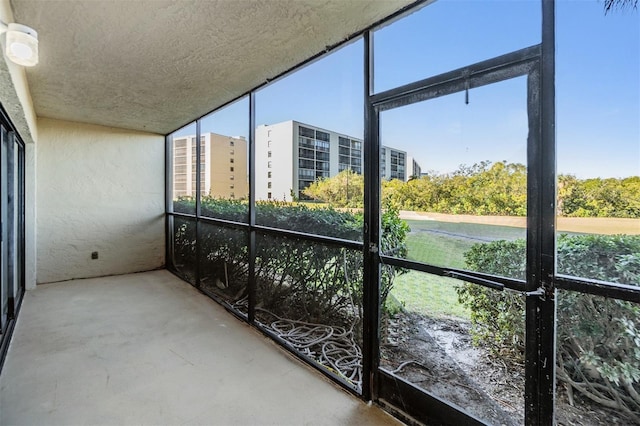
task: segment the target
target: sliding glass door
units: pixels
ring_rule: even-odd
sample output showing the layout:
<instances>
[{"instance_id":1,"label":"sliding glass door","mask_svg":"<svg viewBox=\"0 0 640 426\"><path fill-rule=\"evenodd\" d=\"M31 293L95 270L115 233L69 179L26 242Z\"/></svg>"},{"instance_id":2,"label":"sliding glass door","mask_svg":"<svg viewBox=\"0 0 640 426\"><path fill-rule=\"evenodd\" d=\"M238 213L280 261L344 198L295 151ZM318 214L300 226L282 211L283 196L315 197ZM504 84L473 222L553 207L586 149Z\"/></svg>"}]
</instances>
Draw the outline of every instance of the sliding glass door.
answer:
<instances>
[{"instance_id":1,"label":"sliding glass door","mask_svg":"<svg viewBox=\"0 0 640 426\"><path fill-rule=\"evenodd\" d=\"M0 176L0 184L1 198L0 203L1 239L0 282L1 280L0 293L0 326L3 332L6 328L10 301L13 296L10 291L9 272L9 246L11 242L8 237L9 219L9 191L11 186L8 181L10 164L9 153L8 133L3 126L2 131L0 154L0 165L1 169Z\"/></svg>"},{"instance_id":2,"label":"sliding glass door","mask_svg":"<svg viewBox=\"0 0 640 426\"><path fill-rule=\"evenodd\" d=\"M4 357L24 289L24 146L12 129L9 121L4 115L0 115L0 176L0 333L0 361Z\"/></svg>"}]
</instances>

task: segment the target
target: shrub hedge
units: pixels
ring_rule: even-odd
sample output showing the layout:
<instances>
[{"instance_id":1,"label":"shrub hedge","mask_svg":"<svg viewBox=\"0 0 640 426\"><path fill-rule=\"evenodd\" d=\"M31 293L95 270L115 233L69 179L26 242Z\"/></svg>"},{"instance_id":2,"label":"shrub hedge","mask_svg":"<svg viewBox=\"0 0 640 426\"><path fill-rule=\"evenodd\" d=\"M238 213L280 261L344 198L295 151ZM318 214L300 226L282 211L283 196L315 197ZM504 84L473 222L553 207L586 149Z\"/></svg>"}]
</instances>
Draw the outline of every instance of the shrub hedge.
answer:
<instances>
[{"instance_id":1,"label":"shrub hedge","mask_svg":"<svg viewBox=\"0 0 640 426\"><path fill-rule=\"evenodd\" d=\"M564 383L570 397L575 390L597 403L623 413L636 422L640 421L640 305L630 302L568 291L558 291L556 299L557 309L557 378ZM568 236L560 235L557 242L558 271L563 274L640 286L640 236L618 235L609 236L595 235ZM474 341L490 349L493 353L515 362L522 362L524 355L524 297L509 291L499 292L471 284L464 284L457 289L459 301L471 310ZM525 273L525 240L511 241L497 241L486 244L476 244L464 255L468 269L524 279Z\"/></svg>"},{"instance_id":2,"label":"shrub hedge","mask_svg":"<svg viewBox=\"0 0 640 426\"><path fill-rule=\"evenodd\" d=\"M258 232L256 259L257 299L260 307L277 313L288 318L321 323L336 323L349 327L362 322L363 253L359 250L350 249L331 244L325 244L303 239ZM202 222L200 226L200 266L201 284L204 290L213 292L234 304L245 297L248 278L248 233L244 230ZM362 240L363 214L336 210L330 207L310 208L305 205L279 202L257 202L256 207L256 223L269 227L323 235L355 241ZM398 216L398 210L386 209L382 215L382 250L394 251L397 255L406 256L406 238L409 228ZM201 204L202 215L241 222L247 221L247 202L203 197ZM195 220L181 222L174 236L174 260L182 264L195 262ZM398 271L385 266L382 271L381 295L383 306ZM174 202L174 212L194 212L194 199L183 198ZM353 329L360 336L359 326Z\"/></svg>"}]
</instances>

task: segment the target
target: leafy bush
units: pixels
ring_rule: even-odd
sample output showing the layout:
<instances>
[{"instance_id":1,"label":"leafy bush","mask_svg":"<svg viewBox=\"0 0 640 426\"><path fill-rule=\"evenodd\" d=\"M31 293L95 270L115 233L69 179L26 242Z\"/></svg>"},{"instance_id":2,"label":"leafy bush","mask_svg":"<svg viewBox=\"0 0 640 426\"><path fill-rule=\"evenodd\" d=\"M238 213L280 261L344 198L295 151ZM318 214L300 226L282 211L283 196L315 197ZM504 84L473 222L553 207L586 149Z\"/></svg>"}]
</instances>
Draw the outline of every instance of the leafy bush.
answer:
<instances>
[{"instance_id":1,"label":"leafy bush","mask_svg":"<svg viewBox=\"0 0 640 426\"><path fill-rule=\"evenodd\" d=\"M173 211L177 213L194 214L195 210L195 198L188 196L183 196L173 201Z\"/></svg>"},{"instance_id":2,"label":"leafy bush","mask_svg":"<svg viewBox=\"0 0 640 426\"><path fill-rule=\"evenodd\" d=\"M399 210L389 205L388 204L381 217L381 245L380 249L382 253L390 254L396 257L407 258L408 249L406 239L410 229L406 222L399 218ZM392 288L395 277L399 274L405 274L407 270L387 265L382 265L380 281L380 299L383 310L387 309L386 301Z\"/></svg>"},{"instance_id":3,"label":"leafy bush","mask_svg":"<svg viewBox=\"0 0 640 426\"><path fill-rule=\"evenodd\" d=\"M525 327L524 308L524 299L522 295L507 291L499 292L476 285L467 283L455 288L458 293L459 302L470 310L473 325L472 334L473 339L476 344L484 344L494 353L514 362L521 362L524 354L524 331ZM513 241L496 241L486 244L475 244L464 254L466 263L469 269L496 274L508 277L524 279L526 246L524 238Z\"/></svg>"},{"instance_id":4,"label":"leafy bush","mask_svg":"<svg viewBox=\"0 0 640 426\"><path fill-rule=\"evenodd\" d=\"M306 240L257 232L256 272L258 301L263 309L276 311L281 315L310 322L336 321L348 326L362 322L363 279L363 255L362 251ZM205 290L212 291L232 303L245 297L248 278L248 235L246 231L201 222L199 240L201 254L200 261L201 284ZM256 223L266 226L302 232L313 232L349 240L362 240L363 214L340 211L330 208L308 208L307 206L280 202L257 202L256 207ZM398 210L388 209L382 214L383 249L394 249L398 255L406 256L406 238L409 228L398 216ZM247 219L247 202L203 197L201 205L202 215L243 222ZM185 221L179 226L174 238L174 258L187 262L195 262L195 221ZM381 297L383 305L393 283L397 270L383 268ZM181 199L174 203L174 211L193 211L193 199Z\"/></svg>"},{"instance_id":5,"label":"leafy bush","mask_svg":"<svg viewBox=\"0 0 640 426\"><path fill-rule=\"evenodd\" d=\"M568 291L558 291L557 296L557 378L566 384L569 395L575 390L599 404L620 411L636 422L640 422L640 313L640 306L634 303ZM640 285L640 236L617 235L613 236L600 236L594 235L574 236L560 235L557 244L558 271L564 274L609 281ZM474 341L483 344L492 351L516 362L522 362L524 355L524 297L510 292L498 292L471 284L464 284L458 290L459 300L472 311ZM464 255L469 269L524 279L525 267L525 244L523 239L511 242L503 241L475 245Z\"/></svg>"}]
</instances>

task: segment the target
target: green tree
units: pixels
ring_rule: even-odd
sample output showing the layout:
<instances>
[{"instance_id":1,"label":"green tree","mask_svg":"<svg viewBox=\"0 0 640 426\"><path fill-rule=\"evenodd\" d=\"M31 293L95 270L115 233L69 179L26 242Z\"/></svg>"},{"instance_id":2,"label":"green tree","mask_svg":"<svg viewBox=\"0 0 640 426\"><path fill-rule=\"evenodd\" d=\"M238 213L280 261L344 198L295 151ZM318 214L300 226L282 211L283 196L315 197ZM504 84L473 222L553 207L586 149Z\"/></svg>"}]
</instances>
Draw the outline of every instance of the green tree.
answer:
<instances>
[{"instance_id":1,"label":"green tree","mask_svg":"<svg viewBox=\"0 0 640 426\"><path fill-rule=\"evenodd\" d=\"M355 208L363 206L364 182L363 176L347 169L330 178L323 178L315 181L310 186L303 190L303 194L313 199L326 202L336 207L351 207Z\"/></svg>"},{"instance_id":2,"label":"green tree","mask_svg":"<svg viewBox=\"0 0 640 426\"><path fill-rule=\"evenodd\" d=\"M580 180L571 175L560 175L558 179L558 214L571 217L607 217L640 218L640 177L636 176L621 179L609 178L605 179L595 178Z\"/></svg>"},{"instance_id":3,"label":"green tree","mask_svg":"<svg viewBox=\"0 0 640 426\"><path fill-rule=\"evenodd\" d=\"M455 172L446 174L433 173L404 182L396 179L382 181L381 195L383 205L398 209L456 214L526 216L527 190L527 170L525 165L517 163L483 161L470 166L462 165ZM605 217L640 218L640 176L633 176L622 179L608 178L594 178L581 180L572 175L558 175L558 215L573 217ZM364 181L363 176L346 169L334 177L320 179L303 191L306 196L329 203L336 207L363 207Z\"/></svg>"}]
</instances>

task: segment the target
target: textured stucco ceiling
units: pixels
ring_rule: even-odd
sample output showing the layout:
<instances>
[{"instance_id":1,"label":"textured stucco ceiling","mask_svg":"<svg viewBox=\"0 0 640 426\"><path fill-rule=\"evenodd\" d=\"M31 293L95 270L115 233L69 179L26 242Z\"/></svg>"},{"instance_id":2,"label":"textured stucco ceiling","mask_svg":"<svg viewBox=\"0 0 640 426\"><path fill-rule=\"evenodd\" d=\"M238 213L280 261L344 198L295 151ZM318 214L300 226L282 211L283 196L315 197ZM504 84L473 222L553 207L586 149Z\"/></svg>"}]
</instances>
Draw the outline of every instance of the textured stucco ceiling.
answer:
<instances>
[{"instance_id":1,"label":"textured stucco ceiling","mask_svg":"<svg viewBox=\"0 0 640 426\"><path fill-rule=\"evenodd\" d=\"M141 0L137 1L107 0L99 1L11 0L16 22L31 26L39 32L40 63L26 72L37 115L46 117L161 133L167 133L273 77L409 4L415 0L234 0L187 1Z\"/></svg>"}]
</instances>

